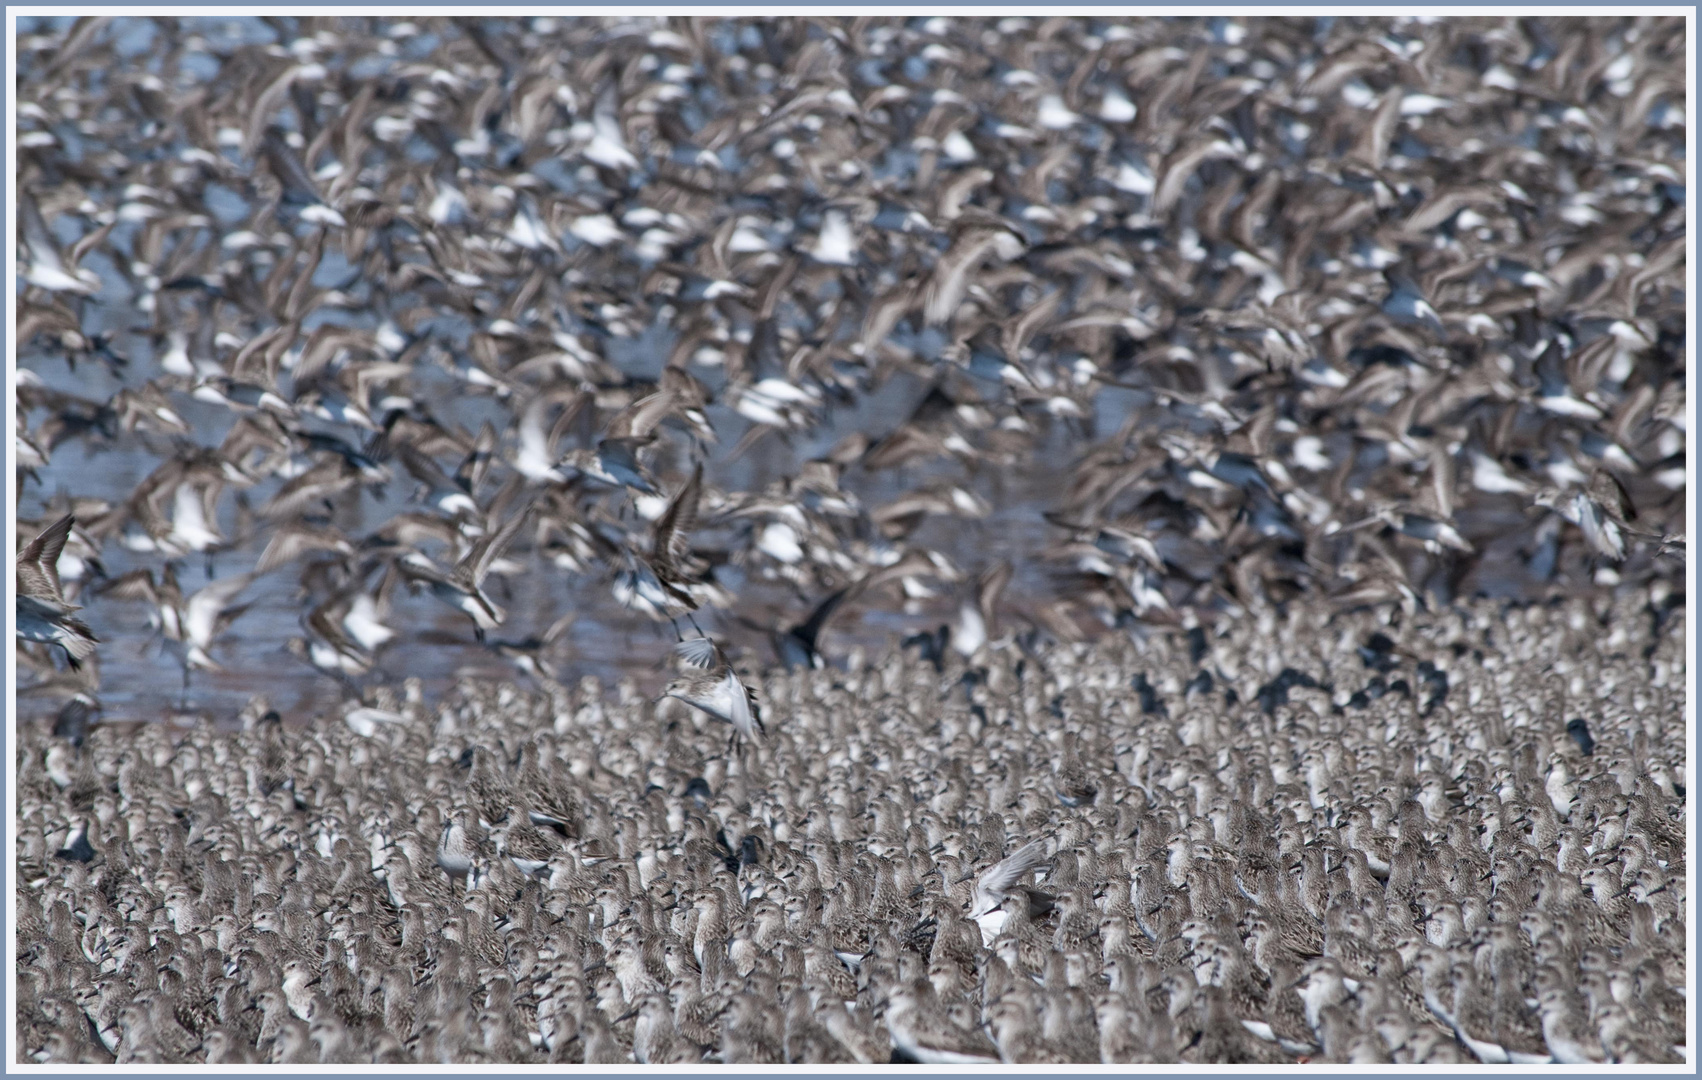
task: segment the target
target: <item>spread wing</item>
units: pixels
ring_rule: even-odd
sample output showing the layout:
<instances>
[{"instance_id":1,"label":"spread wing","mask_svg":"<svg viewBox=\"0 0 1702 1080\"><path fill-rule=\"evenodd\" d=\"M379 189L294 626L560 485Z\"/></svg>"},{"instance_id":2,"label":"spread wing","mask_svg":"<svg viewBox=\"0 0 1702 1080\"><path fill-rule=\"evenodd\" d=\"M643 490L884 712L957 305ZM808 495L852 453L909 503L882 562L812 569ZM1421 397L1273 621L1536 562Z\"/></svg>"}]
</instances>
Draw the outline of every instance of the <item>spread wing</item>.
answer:
<instances>
[{"instance_id":1,"label":"spread wing","mask_svg":"<svg viewBox=\"0 0 1702 1080\"><path fill-rule=\"evenodd\" d=\"M394 563L399 573L411 581L422 581L434 584L450 584L454 575L440 566L428 555L418 550L408 550Z\"/></svg>"},{"instance_id":2,"label":"spread wing","mask_svg":"<svg viewBox=\"0 0 1702 1080\"><path fill-rule=\"evenodd\" d=\"M1043 839L1031 842L982 873L976 883L975 890L978 895L994 899L1001 899L1012 891L1022 879L1035 870L1049 863Z\"/></svg>"},{"instance_id":3,"label":"spread wing","mask_svg":"<svg viewBox=\"0 0 1702 1080\"><path fill-rule=\"evenodd\" d=\"M20 231L34 261L48 268L64 272L65 266L57 245L34 198L27 194L21 194L18 203L18 214Z\"/></svg>"},{"instance_id":4,"label":"spread wing","mask_svg":"<svg viewBox=\"0 0 1702 1080\"><path fill-rule=\"evenodd\" d=\"M975 270L997 241L997 233L993 230L965 233L939 260L924 289L924 308L925 320L928 325L936 325L946 322L959 305L967 291L970 273Z\"/></svg>"},{"instance_id":5,"label":"spread wing","mask_svg":"<svg viewBox=\"0 0 1702 1080\"><path fill-rule=\"evenodd\" d=\"M482 425L472 449L460 464L455 477L456 484L470 493L476 492L483 482L490 469L494 457L497 440L497 431L487 419Z\"/></svg>"},{"instance_id":6,"label":"spread wing","mask_svg":"<svg viewBox=\"0 0 1702 1080\"><path fill-rule=\"evenodd\" d=\"M185 636L192 642L209 642L216 636L221 616L230 602L261 574L250 572L217 580L200 589L190 597L186 604L185 619Z\"/></svg>"},{"instance_id":7,"label":"spread wing","mask_svg":"<svg viewBox=\"0 0 1702 1080\"><path fill-rule=\"evenodd\" d=\"M654 428L673 411L675 404L673 392L664 389L656 391L639 399L624 409L611 420L605 438L630 440L640 444L650 441Z\"/></svg>"},{"instance_id":8,"label":"spread wing","mask_svg":"<svg viewBox=\"0 0 1702 1080\"><path fill-rule=\"evenodd\" d=\"M577 421L592 396L587 393L556 388L541 391L534 395L523 411L518 427L519 440L528 450L541 458L552 458L560 441ZM546 431L545 425L550 409L557 404L563 404L561 412Z\"/></svg>"},{"instance_id":9,"label":"spread wing","mask_svg":"<svg viewBox=\"0 0 1702 1080\"><path fill-rule=\"evenodd\" d=\"M673 651L681 662L690 666L706 670L712 669L722 663L719 649L711 639L704 637L682 640Z\"/></svg>"},{"instance_id":10,"label":"spread wing","mask_svg":"<svg viewBox=\"0 0 1702 1080\"><path fill-rule=\"evenodd\" d=\"M490 567L503 553L517 534L532 510L532 503L528 502L495 533L485 538L471 551L458 569L470 573L472 584L478 587L487 575Z\"/></svg>"},{"instance_id":11,"label":"spread wing","mask_svg":"<svg viewBox=\"0 0 1702 1080\"><path fill-rule=\"evenodd\" d=\"M144 568L129 572L117 578L110 580L97 588L97 593L127 600L144 600L151 603L158 602L158 594L152 570Z\"/></svg>"},{"instance_id":12,"label":"spread wing","mask_svg":"<svg viewBox=\"0 0 1702 1080\"><path fill-rule=\"evenodd\" d=\"M690 533L697 527L699 502L701 494L702 465L699 461L690 479L675 496L656 525L653 555L658 562L664 562L671 567L688 551Z\"/></svg>"},{"instance_id":13,"label":"spread wing","mask_svg":"<svg viewBox=\"0 0 1702 1080\"><path fill-rule=\"evenodd\" d=\"M736 673L729 667L725 678L730 685L730 721L738 731L748 737L752 736L756 730L762 728L760 714L753 690L739 679Z\"/></svg>"},{"instance_id":14,"label":"spread wing","mask_svg":"<svg viewBox=\"0 0 1702 1080\"><path fill-rule=\"evenodd\" d=\"M39 579L51 588L53 597L58 600L63 600L62 586L57 571L57 563L74 523L74 515L67 514L46 529L27 545L17 556L17 568L28 577L39 574Z\"/></svg>"},{"instance_id":15,"label":"spread wing","mask_svg":"<svg viewBox=\"0 0 1702 1080\"><path fill-rule=\"evenodd\" d=\"M806 642L812 650L816 648L816 643L823 628L849 593L850 587L838 590L822 600L805 622L794 629L793 633Z\"/></svg>"},{"instance_id":16,"label":"spread wing","mask_svg":"<svg viewBox=\"0 0 1702 1080\"><path fill-rule=\"evenodd\" d=\"M977 605L984 619L991 624L994 611L1014 574L1014 568L1008 560L1003 560L983 573L977 582Z\"/></svg>"},{"instance_id":17,"label":"spread wing","mask_svg":"<svg viewBox=\"0 0 1702 1080\"><path fill-rule=\"evenodd\" d=\"M448 490L460 489L460 485L447 474L437 462L411 445L403 444L399 449L399 454L407 471L421 482L430 485L435 489Z\"/></svg>"},{"instance_id":18,"label":"spread wing","mask_svg":"<svg viewBox=\"0 0 1702 1080\"><path fill-rule=\"evenodd\" d=\"M1623 484L1611 473L1603 469L1597 469L1587 488L1589 494L1608 511L1611 516L1619 521L1634 521L1637 516L1637 511L1629 493Z\"/></svg>"}]
</instances>

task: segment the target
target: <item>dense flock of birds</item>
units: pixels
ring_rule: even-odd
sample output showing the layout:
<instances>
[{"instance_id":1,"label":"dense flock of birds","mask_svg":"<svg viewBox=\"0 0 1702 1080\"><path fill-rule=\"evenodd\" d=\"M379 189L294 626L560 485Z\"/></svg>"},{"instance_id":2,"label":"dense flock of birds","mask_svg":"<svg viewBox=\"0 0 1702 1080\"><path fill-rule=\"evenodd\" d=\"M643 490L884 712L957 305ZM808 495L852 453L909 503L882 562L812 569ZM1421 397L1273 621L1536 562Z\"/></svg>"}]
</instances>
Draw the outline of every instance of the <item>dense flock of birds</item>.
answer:
<instances>
[{"instance_id":1,"label":"dense flock of birds","mask_svg":"<svg viewBox=\"0 0 1702 1080\"><path fill-rule=\"evenodd\" d=\"M976 663L902 655L850 671L776 668L757 684L770 713L766 736L729 755L718 725L683 705L654 706L629 682L611 696L597 681L540 692L470 680L432 706L413 679L314 728L286 724L256 701L239 733L201 726L29 724L21 732L17 914L19 1053L42 1061L849 1062L1681 1061L1685 1039L1685 748L1683 608L1651 595L1526 607L1479 602L1391 630L1372 616L1272 615L1134 643L987 648Z\"/></svg>"},{"instance_id":2,"label":"dense flock of birds","mask_svg":"<svg viewBox=\"0 0 1702 1080\"><path fill-rule=\"evenodd\" d=\"M292 647L333 678L357 680L411 631L386 622L400 584L466 611L480 639L504 622L521 574L571 578L578 609L605 599L660 623L735 604L739 583L780 598L743 618L816 633L845 612L903 605L920 621L957 609L958 650L973 655L998 609L1060 641L1316 596L1338 607L1427 604L1683 573L1683 25L1663 19L933 19L254 20L236 37L219 20L63 20L20 37L19 477L52 467L53 486L29 493L19 544L70 511L65 600L97 584L105 607L142 602L189 672L219 667L216 644L257 575L296 570L304 635ZM954 545L1015 477L1041 478L1049 544L1024 548L1001 526ZM574 613L524 606L531 636L488 643L530 673L549 667ZM156 465L132 487L103 492L100 461L117 448ZM917 389L890 422L866 432L859 411L902 375ZM205 560L209 585L186 589L182 562ZM1003 603L1007 559L1030 587ZM52 463L80 442L89 468Z\"/></svg>"},{"instance_id":3,"label":"dense flock of birds","mask_svg":"<svg viewBox=\"0 0 1702 1080\"><path fill-rule=\"evenodd\" d=\"M633 19L44 19L19 28L18 624L23 693L55 703L57 719L20 728L19 1053L47 1061L1671 1061L1684 1059L1684 44L1677 19ZM258 579L295 574L299 658L343 686L344 705L307 727L255 700L241 716L134 725L101 709L106 613L135 602L182 663L184 704ZM666 688L560 679L565 632L590 610L624 612L678 642ZM524 673L521 685L464 681L444 701L384 674L384 654L425 641L411 596L465 616L468 636ZM892 607L918 631L898 650L830 649L829 625ZM1013 492L1039 488L1047 534L1011 529ZM539 580L570 582L568 609L551 609ZM121 453L149 464L117 491Z\"/></svg>"}]
</instances>

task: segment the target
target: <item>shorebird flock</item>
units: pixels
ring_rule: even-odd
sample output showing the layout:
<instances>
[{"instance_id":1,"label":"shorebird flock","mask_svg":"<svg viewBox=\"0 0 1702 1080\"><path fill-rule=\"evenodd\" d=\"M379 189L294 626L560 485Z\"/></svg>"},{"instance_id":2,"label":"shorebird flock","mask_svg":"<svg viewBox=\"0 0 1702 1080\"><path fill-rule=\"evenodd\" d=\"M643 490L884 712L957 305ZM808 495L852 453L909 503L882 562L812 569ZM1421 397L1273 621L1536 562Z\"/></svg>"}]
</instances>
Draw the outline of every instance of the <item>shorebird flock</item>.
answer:
<instances>
[{"instance_id":1,"label":"shorebird flock","mask_svg":"<svg viewBox=\"0 0 1702 1080\"><path fill-rule=\"evenodd\" d=\"M1683 1043L1682 633L1685 474L1684 25L1676 19L933 18L35 19L18 33L18 690L49 719L21 727L19 913L33 906L17 1014L30 1060L822 1061L1672 1060ZM272 680L283 665L344 699L324 717L199 707L197 678ZM649 624L667 679L576 680L575 627L614 637ZM448 682L469 651L513 665L517 683ZM103 709L101 661L124 673L126 709ZM397 679L400 656L446 675ZM910 636L864 642L860 619Z\"/></svg>"},{"instance_id":2,"label":"shorebird flock","mask_svg":"<svg viewBox=\"0 0 1702 1080\"><path fill-rule=\"evenodd\" d=\"M314 726L288 725L257 701L239 730L63 721L20 729L17 873L19 1055L54 1062L1081 1062L1677 1062L1686 1060L1684 632L1677 596L1527 606L1478 601L1390 628L1374 615L1298 606L1202 635L989 649L975 662L902 653L850 670L777 667L756 681L767 729L729 753L722 724L683 704L657 708L630 678L612 694L596 680L539 690L470 679L434 704L411 679Z\"/></svg>"},{"instance_id":3,"label":"shorebird flock","mask_svg":"<svg viewBox=\"0 0 1702 1080\"><path fill-rule=\"evenodd\" d=\"M242 38L219 20L88 20L27 28L20 45L19 545L70 512L65 597L151 629L184 671L287 666L282 639L329 680L358 681L434 621L434 601L467 616L458 639L546 675L562 662L577 612L613 629L654 619L663 638L708 630L751 647L806 627L784 656L813 659L820 634L894 608L920 630L948 621L969 656L1009 619L1059 641L1311 598L1340 607L1426 604L1681 576L1684 486L1683 35L1671 20L935 19L250 20ZM224 651L258 575L296 575L296 592L268 591L265 649Z\"/></svg>"}]
</instances>

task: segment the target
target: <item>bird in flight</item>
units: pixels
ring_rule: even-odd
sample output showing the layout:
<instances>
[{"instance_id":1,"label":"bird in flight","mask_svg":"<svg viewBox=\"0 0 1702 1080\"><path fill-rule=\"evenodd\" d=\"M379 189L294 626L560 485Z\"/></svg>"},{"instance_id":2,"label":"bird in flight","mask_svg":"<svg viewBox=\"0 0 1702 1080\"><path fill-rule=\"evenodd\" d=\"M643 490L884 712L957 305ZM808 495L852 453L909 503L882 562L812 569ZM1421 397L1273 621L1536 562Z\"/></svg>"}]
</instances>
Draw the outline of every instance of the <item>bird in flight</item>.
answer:
<instances>
[{"instance_id":1,"label":"bird in flight","mask_svg":"<svg viewBox=\"0 0 1702 1080\"><path fill-rule=\"evenodd\" d=\"M720 648L708 637L683 640L673 649L674 656L685 672L668 685L663 696L677 698L717 719L730 724L733 729L731 742L740 738L754 738L758 731L766 733L754 693L739 677Z\"/></svg>"},{"instance_id":2,"label":"bird in flight","mask_svg":"<svg viewBox=\"0 0 1702 1080\"><path fill-rule=\"evenodd\" d=\"M65 650L70 666L76 670L93 652L98 640L88 626L71 614L81 607L66 601L57 569L57 563L74 523L74 516L66 515L42 532L17 554L15 574L17 636L26 640L56 644Z\"/></svg>"}]
</instances>

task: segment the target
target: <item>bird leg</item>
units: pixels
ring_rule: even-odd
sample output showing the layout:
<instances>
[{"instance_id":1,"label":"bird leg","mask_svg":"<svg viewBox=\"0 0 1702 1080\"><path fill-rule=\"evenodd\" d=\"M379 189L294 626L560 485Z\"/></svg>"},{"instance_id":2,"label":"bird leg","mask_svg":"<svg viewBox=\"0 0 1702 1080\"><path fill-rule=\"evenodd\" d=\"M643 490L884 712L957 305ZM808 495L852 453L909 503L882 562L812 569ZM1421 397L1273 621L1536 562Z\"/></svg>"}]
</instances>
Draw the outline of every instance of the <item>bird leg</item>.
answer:
<instances>
[{"instance_id":1,"label":"bird leg","mask_svg":"<svg viewBox=\"0 0 1702 1080\"><path fill-rule=\"evenodd\" d=\"M694 613L687 612L687 617L700 637L707 637L695 621Z\"/></svg>"}]
</instances>

